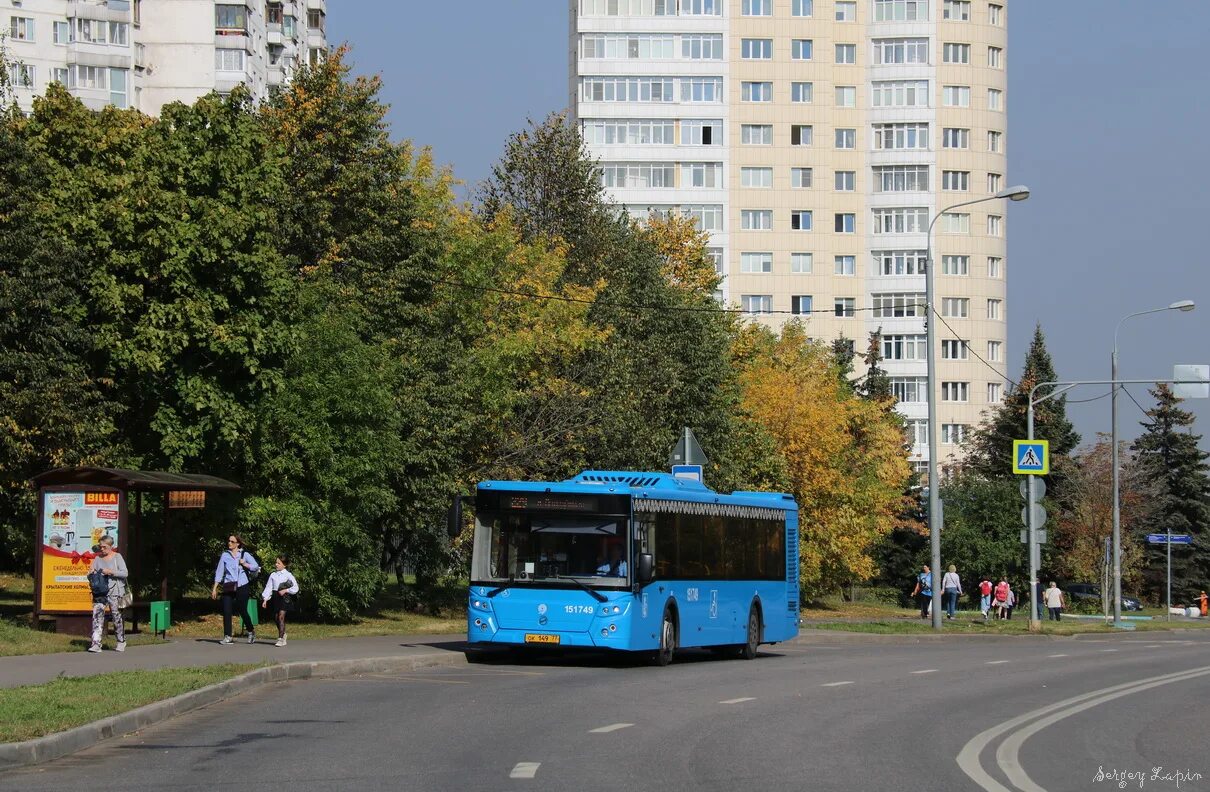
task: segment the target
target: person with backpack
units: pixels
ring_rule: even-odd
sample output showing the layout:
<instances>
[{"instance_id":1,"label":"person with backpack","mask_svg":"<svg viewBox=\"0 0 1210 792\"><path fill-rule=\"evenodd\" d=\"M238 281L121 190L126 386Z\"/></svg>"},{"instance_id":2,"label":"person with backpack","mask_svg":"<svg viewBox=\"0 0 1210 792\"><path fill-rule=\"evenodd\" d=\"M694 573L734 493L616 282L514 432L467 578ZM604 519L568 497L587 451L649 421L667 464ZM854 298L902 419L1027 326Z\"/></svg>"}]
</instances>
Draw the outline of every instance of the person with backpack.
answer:
<instances>
[{"instance_id":1,"label":"person with backpack","mask_svg":"<svg viewBox=\"0 0 1210 792\"><path fill-rule=\"evenodd\" d=\"M263 606L274 615L279 635L275 646L282 647L288 645L285 624L287 612L294 609L294 598L300 591L297 580L287 568L289 560L285 553L275 556L275 571L271 573L262 593Z\"/></svg>"},{"instance_id":2,"label":"person with backpack","mask_svg":"<svg viewBox=\"0 0 1210 792\"><path fill-rule=\"evenodd\" d=\"M222 553L216 567L211 595L213 600L219 597L221 588L224 636L220 643L226 645L232 644L232 614L238 611L249 644L256 643L255 628L248 613L248 606L252 584L260 570L260 565L252 554L244 549L243 537L238 534L231 534L227 541L227 550Z\"/></svg>"},{"instance_id":3,"label":"person with backpack","mask_svg":"<svg viewBox=\"0 0 1210 792\"><path fill-rule=\"evenodd\" d=\"M922 571L917 577L917 581L912 596L918 598L918 604L920 608L920 615L922 619L928 619L932 598L932 574L928 565L922 565Z\"/></svg>"},{"instance_id":4,"label":"person with backpack","mask_svg":"<svg viewBox=\"0 0 1210 792\"><path fill-rule=\"evenodd\" d=\"M991 598L993 586L989 579L985 576L981 581L979 585L980 597L980 607L984 621L987 621L989 612L991 608Z\"/></svg>"},{"instance_id":5,"label":"person with backpack","mask_svg":"<svg viewBox=\"0 0 1210 792\"><path fill-rule=\"evenodd\" d=\"M956 571L956 566L951 564L943 578L942 584L945 600L944 604L947 612L947 619L953 619L959 595L963 592L959 577Z\"/></svg>"},{"instance_id":6,"label":"person with backpack","mask_svg":"<svg viewBox=\"0 0 1210 792\"><path fill-rule=\"evenodd\" d=\"M994 604L996 611L996 618L1001 619L1006 618L1007 612L1009 594L1011 590L1009 585L1003 576L996 585L993 592L994 598Z\"/></svg>"},{"instance_id":7,"label":"person with backpack","mask_svg":"<svg viewBox=\"0 0 1210 792\"><path fill-rule=\"evenodd\" d=\"M111 612L117 642L115 651L122 652L126 649L123 618L121 611L127 592L128 570L122 555L115 550L113 537L107 535L102 537L95 549L96 555L92 560L88 577L92 595L92 631L89 652L98 653L102 651L106 607Z\"/></svg>"}]
</instances>

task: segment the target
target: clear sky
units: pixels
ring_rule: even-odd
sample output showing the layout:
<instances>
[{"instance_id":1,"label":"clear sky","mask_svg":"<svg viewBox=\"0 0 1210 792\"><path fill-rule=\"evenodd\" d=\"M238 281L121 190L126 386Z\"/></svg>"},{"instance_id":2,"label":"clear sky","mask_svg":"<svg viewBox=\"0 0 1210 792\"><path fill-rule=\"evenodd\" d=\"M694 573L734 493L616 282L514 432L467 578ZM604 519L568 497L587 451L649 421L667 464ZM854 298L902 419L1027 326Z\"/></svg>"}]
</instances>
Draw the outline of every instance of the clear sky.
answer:
<instances>
[{"instance_id":1,"label":"clear sky","mask_svg":"<svg viewBox=\"0 0 1210 792\"><path fill-rule=\"evenodd\" d=\"M1116 0L1008 0L1008 184L1026 183L1034 193L1028 201L1010 205L1008 222L1009 376L1017 378L1035 323L1042 324L1060 379L1108 379L1115 324L1125 315L1190 298L1200 305L1193 313L1167 312L1128 320L1119 336L1121 378L1170 377L1173 363L1210 363L1210 101L1205 101L1205 39L1210 27L1210 3L1188 0L1156 5L1163 13L1144 13L1148 5ZM351 44L355 72L382 75L394 136L432 147L437 161L451 165L457 177L472 184L485 177L509 133L568 105L568 13L564 0L462 0L458 2L362 0L330 4L328 39ZM1070 405L1069 412L1087 442L1110 429L1109 399ZM1119 397L1121 437L1134 438L1142 415L1128 397ZM1187 404L1195 412L1204 447L1210 448L1210 400ZM1087 387L1072 392L1071 399L1093 398L1108 389ZM1152 406L1144 385L1129 390L1144 407Z\"/></svg>"}]
</instances>

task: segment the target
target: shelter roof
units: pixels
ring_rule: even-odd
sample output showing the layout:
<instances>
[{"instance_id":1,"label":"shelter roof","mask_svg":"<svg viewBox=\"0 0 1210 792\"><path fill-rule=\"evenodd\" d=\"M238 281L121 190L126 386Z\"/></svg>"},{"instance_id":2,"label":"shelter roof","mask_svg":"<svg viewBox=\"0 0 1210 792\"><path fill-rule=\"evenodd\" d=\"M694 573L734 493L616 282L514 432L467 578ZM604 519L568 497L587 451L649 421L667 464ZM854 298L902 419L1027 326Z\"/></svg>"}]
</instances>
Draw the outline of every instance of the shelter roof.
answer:
<instances>
[{"instance_id":1,"label":"shelter roof","mask_svg":"<svg viewBox=\"0 0 1210 792\"><path fill-rule=\"evenodd\" d=\"M38 487L62 485L87 485L112 487L130 491L187 491L230 492L239 491L240 487L233 482L214 476L199 474L190 474L97 467L65 467L44 472L30 479L31 483Z\"/></svg>"}]
</instances>

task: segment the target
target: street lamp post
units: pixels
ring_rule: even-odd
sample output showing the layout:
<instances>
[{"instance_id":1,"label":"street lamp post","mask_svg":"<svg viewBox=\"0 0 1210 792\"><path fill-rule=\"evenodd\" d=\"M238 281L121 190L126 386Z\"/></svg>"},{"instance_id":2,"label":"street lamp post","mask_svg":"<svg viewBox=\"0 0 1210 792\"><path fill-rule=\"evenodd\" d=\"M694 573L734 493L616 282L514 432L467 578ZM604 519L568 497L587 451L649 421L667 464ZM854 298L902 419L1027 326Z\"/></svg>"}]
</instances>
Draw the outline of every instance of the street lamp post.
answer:
<instances>
[{"instance_id":1,"label":"street lamp post","mask_svg":"<svg viewBox=\"0 0 1210 792\"><path fill-rule=\"evenodd\" d=\"M1026 200L1030 194L1028 187L1017 185L1000 191L993 195L951 205L938 211L929 223L926 242L926 302L927 306L926 325L927 387L927 426L929 459L928 476L928 500L929 504L928 521L930 538L932 586L932 626L936 631L942 628L939 573L941 566L940 537L941 523L938 466L939 462L936 393L935 314L939 314L936 309L934 291L934 263L932 259L931 235L936 221L946 213L956 208L993 200L1007 198L1014 201Z\"/></svg>"},{"instance_id":2,"label":"street lamp post","mask_svg":"<svg viewBox=\"0 0 1210 792\"><path fill-rule=\"evenodd\" d=\"M1196 304L1191 300L1180 300L1165 307L1132 313L1122 318L1115 327L1113 347L1111 357L1111 379L1115 384L1111 385L1112 505L1113 602L1114 628L1122 628L1121 611L1121 563L1119 459L1117 422L1118 360L1118 334L1123 323L1133 317L1173 310L1185 312L1194 310Z\"/></svg>"}]
</instances>

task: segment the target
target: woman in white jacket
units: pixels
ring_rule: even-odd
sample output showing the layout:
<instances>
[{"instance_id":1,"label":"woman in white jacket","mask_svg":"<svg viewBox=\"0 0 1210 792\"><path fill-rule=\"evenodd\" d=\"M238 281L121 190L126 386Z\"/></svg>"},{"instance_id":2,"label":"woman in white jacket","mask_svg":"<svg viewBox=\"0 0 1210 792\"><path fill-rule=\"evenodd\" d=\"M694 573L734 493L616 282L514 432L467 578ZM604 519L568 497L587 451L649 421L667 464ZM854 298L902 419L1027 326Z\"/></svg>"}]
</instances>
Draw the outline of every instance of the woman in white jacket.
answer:
<instances>
[{"instance_id":1,"label":"woman in white jacket","mask_svg":"<svg viewBox=\"0 0 1210 792\"><path fill-rule=\"evenodd\" d=\"M297 580L288 569L289 560L286 554L278 554L275 559L275 571L271 573L262 593L263 606L274 614L279 634L275 646L282 647L287 645L287 637L285 625L287 611L294 610L294 599L300 590Z\"/></svg>"}]
</instances>

